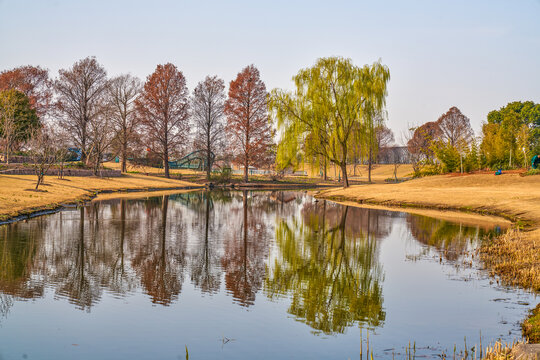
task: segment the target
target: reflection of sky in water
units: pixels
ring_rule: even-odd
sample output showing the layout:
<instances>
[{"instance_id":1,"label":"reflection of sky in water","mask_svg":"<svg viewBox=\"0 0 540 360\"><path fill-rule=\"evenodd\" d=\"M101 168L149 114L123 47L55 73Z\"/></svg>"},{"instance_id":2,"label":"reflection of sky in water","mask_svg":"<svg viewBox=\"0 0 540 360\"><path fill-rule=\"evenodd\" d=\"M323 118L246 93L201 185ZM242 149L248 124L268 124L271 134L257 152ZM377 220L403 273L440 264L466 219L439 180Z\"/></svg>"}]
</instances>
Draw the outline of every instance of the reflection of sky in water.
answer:
<instances>
[{"instance_id":1,"label":"reflection of sky in water","mask_svg":"<svg viewBox=\"0 0 540 360\"><path fill-rule=\"evenodd\" d=\"M507 292L489 285L490 281L483 273L463 264L471 259L460 254L473 248L485 230L403 213L343 207L329 202L319 201L300 193L213 193L208 197L195 193L142 200L117 200L91 204L82 210L68 211L0 227L0 315L0 355L3 359L20 358L138 358L147 359L184 357L186 344L192 358L356 358L359 352L359 326L371 329L370 343L380 357L392 357L392 347L398 354L409 341L417 341L418 353L430 355L462 345L464 335L471 346L478 342L481 329L484 345L500 337L510 340L520 335L518 323L535 301L533 297L518 291Z\"/></svg>"}]
</instances>

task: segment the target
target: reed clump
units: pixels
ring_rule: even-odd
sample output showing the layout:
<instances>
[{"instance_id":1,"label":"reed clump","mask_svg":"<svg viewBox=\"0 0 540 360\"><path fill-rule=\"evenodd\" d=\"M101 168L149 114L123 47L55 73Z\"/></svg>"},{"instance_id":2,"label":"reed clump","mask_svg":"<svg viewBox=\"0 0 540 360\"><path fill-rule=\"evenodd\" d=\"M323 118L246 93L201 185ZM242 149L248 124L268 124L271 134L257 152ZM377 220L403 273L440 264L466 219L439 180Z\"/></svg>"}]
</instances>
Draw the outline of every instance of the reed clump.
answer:
<instances>
[{"instance_id":1,"label":"reed clump","mask_svg":"<svg viewBox=\"0 0 540 360\"><path fill-rule=\"evenodd\" d=\"M498 341L492 346L488 346L485 350L484 357L481 359L490 360L509 360L514 359L512 350L514 346L519 344L515 342L511 344L505 343Z\"/></svg>"},{"instance_id":2,"label":"reed clump","mask_svg":"<svg viewBox=\"0 0 540 360\"><path fill-rule=\"evenodd\" d=\"M518 286L534 292L540 291L540 241L539 236L530 236L532 233L525 233L517 229L513 229L500 236L484 243L479 250L481 259L486 268L491 272L491 275L498 276L504 285Z\"/></svg>"}]
</instances>

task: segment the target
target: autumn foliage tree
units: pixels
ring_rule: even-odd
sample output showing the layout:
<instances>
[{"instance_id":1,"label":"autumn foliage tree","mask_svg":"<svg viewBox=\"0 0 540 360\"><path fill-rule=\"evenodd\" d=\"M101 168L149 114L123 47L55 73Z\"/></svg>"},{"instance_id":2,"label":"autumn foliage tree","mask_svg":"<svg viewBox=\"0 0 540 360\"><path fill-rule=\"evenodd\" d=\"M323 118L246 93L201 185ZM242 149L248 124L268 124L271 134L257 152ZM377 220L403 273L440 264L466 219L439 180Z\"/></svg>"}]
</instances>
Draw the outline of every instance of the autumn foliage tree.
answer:
<instances>
[{"instance_id":1,"label":"autumn foliage tree","mask_svg":"<svg viewBox=\"0 0 540 360\"><path fill-rule=\"evenodd\" d=\"M441 140L453 148L460 149L468 146L474 136L473 130L470 124L469 118L463 114L456 106L451 108L436 121L440 130Z\"/></svg>"},{"instance_id":2,"label":"autumn foliage tree","mask_svg":"<svg viewBox=\"0 0 540 360\"><path fill-rule=\"evenodd\" d=\"M36 111L37 115L41 118L46 114L50 107L52 96L52 88L48 70L38 67L27 65L29 66L21 66L13 69L0 72L0 91L11 89L15 89L26 95L30 99L30 104Z\"/></svg>"},{"instance_id":3,"label":"autumn foliage tree","mask_svg":"<svg viewBox=\"0 0 540 360\"><path fill-rule=\"evenodd\" d=\"M259 70L253 65L249 65L242 70L234 80L230 82L228 98L225 105L225 112L227 116L227 131L230 135L229 141L236 160L244 165L244 181L248 183L248 167L262 165L269 158L268 153L271 149L273 138L272 129L269 120L267 105L267 93L265 84L260 78Z\"/></svg>"},{"instance_id":4,"label":"autumn foliage tree","mask_svg":"<svg viewBox=\"0 0 540 360\"><path fill-rule=\"evenodd\" d=\"M136 101L137 112L140 117L142 126L147 138L147 145L150 150L161 158L163 162L165 177L170 177L169 170L169 157L182 145L186 143L185 137L188 129L189 103L185 76L173 64L168 63L164 65L158 65L154 73L148 76L140 96Z\"/></svg>"},{"instance_id":5,"label":"autumn foliage tree","mask_svg":"<svg viewBox=\"0 0 540 360\"><path fill-rule=\"evenodd\" d=\"M437 121L433 122L428 122L415 129L414 133L409 140L407 145L413 161L413 166L415 173L419 174L420 170L420 165L434 165L438 168L441 164L443 168L438 170L451 172L459 168L463 170L463 158L471 156L472 146L474 142L474 132L470 124L469 118L462 114L460 110L456 107L451 107L445 114L441 115ZM471 168L474 169L476 165Z\"/></svg>"},{"instance_id":6,"label":"autumn foliage tree","mask_svg":"<svg viewBox=\"0 0 540 360\"><path fill-rule=\"evenodd\" d=\"M435 122L427 122L421 126L417 127L408 142L407 145L409 151L413 157L413 162L431 162L435 156L432 147L432 143L440 138L441 132L439 125Z\"/></svg>"}]
</instances>

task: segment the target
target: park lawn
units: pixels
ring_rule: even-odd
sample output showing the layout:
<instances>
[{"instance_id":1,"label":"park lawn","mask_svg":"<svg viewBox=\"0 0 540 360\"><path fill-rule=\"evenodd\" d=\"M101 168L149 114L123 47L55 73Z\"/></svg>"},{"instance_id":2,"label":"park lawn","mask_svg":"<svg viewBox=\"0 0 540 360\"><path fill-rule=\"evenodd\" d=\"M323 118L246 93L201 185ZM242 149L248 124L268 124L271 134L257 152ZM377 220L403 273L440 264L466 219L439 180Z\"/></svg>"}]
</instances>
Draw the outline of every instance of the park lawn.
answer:
<instances>
[{"instance_id":1,"label":"park lawn","mask_svg":"<svg viewBox=\"0 0 540 360\"><path fill-rule=\"evenodd\" d=\"M162 168L153 167L141 165L135 165L128 161L127 166L127 172L130 173L150 174L159 175L164 175L164 169ZM188 169L170 169L169 171L171 175L193 175L202 174L204 173L196 170ZM118 170L121 170L121 163L113 161L109 161L102 164L107 168Z\"/></svg>"},{"instance_id":2,"label":"park lawn","mask_svg":"<svg viewBox=\"0 0 540 360\"><path fill-rule=\"evenodd\" d=\"M326 197L340 198L360 202L393 206L416 206L443 210L448 209L479 212L507 217L515 221L529 222L532 227L540 223L540 176L521 176L517 174L505 174L498 176L491 174L466 174L461 176L449 175L432 176L412 180L396 184L377 184L352 186L346 189L340 188L332 189L321 192L321 196Z\"/></svg>"},{"instance_id":3,"label":"park lawn","mask_svg":"<svg viewBox=\"0 0 540 360\"><path fill-rule=\"evenodd\" d=\"M97 191L109 190L114 191L141 189L159 189L186 188L200 185L174 179L170 179L134 174L127 174L120 177L110 178L84 177L67 177L62 180L52 176L45 176L45 184L41 185L38 191L34 191L37 176L25 175L0 175L0 219L7 219L11 217L32 212L38 210L55 208L61 204L75 202L82 199L87 199Z\"/></svg>"},{"instance_id":4,"label":"park lawn","mask_svg":"<svg viewBox=\"0 0 540 360\"><path fill-rule=\"evenodd\" d=\"M387 179L394 179L394 164L372 164L372 181L378 183L382 183ZM356 165L356 171L354 165L347 165L347 172L350 180L363 181L368 181L368 165ZM413 168L411 164L400 164L397 168L397 178L405 178L412 177L413 172ZM306 163L298 168L298 171L305 171L309 177L320 177L319 169ZM341 171L339 167L332 164L330 164L327 169L327 178L337 180L341 177L340 173Z\"/></svg>"}]
</instances>

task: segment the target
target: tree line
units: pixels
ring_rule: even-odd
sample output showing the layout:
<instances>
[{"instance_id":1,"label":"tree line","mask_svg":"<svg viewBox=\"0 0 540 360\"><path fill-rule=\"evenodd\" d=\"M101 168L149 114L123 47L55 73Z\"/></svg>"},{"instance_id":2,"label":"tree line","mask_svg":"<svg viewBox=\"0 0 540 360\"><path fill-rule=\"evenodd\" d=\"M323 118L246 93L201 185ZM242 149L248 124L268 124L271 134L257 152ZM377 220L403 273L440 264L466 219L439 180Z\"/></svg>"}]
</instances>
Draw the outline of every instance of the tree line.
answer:
<instances>
[{"instance_id":1,"label":"tree line","mask_svg":"<svg viewBox=\"0 0 540 360\"><path fill-rule=\"evenodd\" d=\"M122 171L126 173L128 159L144 159L149 164L163 166L165 177L170 177L169 162L195 150L205 154L206 176L211 177L212 164L216 158L223 164L235 163L244 168L244 181L248 181L249 167L273 168L278 174L306 163L317 170L325 180L329 164L339 167L344 187L349 186L349 172L347 166L367 163L369 182L373 164L394 139L392 131L386 127L386 99L390 70L379 61L369 65L357 66L349 59L338 57L319 58L312 66L300 70L293 77L294 87L292 91L277 89L268 92L257 67L250 65L241 70L226 88L224 80L209 75L189 92L184 74L173 63L161 64L143 81L129 74L109 77L104 67L93 57L88 57L59 72L53 80L42 67L24 66L0 72L0 136L3 160L8 164L11 152L23 151L32 156L38 173L45 174L48 165L45 160L65 156L69 145L80 149L82 162L97 174L105 154L111 153L120 157ZM540 104L530 101L510 103L501 109L490 112L482 128L482 137L476 137L467 117L456 107L451 108L437 120L410 128L405 137L410 158L416 175L458 171L464 172L486 168L510 168L527 165L532 155L540 151ZM394 159L396 179L398 160Z\"/></svg>"},{"instance_id":2,"label":"tree line","mask_svg":"<svg viewBox=\"0 0 540 360\"><path fill-rule=\"evenodd\" d=\"M224 81L216 76L208 76L196 85L192 93L188 91L185 75L172 63L158 65L153 73L144 82L128 73L110 78L95 57L86 57L66 69L61 69L55 79L50 78L48 70L39 67L25 66L0 72L0 133L4 162L9 163L10 153L20 151L40 153L42 159L49 159L63 149L73 146L80 150L82 162L93 169L96 175L106 152L120 156L122 171L127 172L127 158L138 157L157 160L162 164L166 178L170 176L169 161L183 155L190 150L202 150L206 154L207 164L211 164L215 153L228 162L232 161L244 165L244 177L247 182L249 167L270 165L273 161L272 151L273 135L267 107L267 90L258 70L253 64L245 67L230 84L226 95ZM206 166L207 176L209 179L211 166Z\"/></svg>"},{"instance_id":3,"label":"tree line","mask_svg":"<svg viewBox=\"0 0 540 360\"><path fill-rule=\"evenodd\" d=\"M436 121L426 123L420 126L409 128L407 144L415 174L419 176L457 171L466 172L484 169L510 169L522 167L528 167L533 156L540 153L540 105L531 101L521 102L517 101L510 103L498 110L494 110L488 113L487 120L482 126L482 133L480 137L476 137L470 124L470 120L456 107L452 107Z\"/></svg>"}]
</instances>

